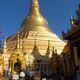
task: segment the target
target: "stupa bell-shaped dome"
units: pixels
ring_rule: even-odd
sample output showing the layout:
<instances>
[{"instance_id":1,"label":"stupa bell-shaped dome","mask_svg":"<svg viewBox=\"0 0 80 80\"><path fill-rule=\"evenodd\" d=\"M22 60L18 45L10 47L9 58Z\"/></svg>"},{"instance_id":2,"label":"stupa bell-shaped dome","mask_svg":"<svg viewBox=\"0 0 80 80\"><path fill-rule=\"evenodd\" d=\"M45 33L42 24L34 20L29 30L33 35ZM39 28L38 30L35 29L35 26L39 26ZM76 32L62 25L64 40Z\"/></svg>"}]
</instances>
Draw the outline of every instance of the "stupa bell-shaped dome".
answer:
<instances>
[{"instance_id":1,"label":"stupa bell-shaped dome","mask_svg":"<svg viewBox=\"0 0 80 80\"><path fill-rule=\"evenodd\" d=\"M31 0L31 4L29 14L28 15L23 22L20 29L24 30L24 27L27 31L31 31L35 30L40 31L45 30L43 31L47 30L45 31L50 31L49 27L48 29L48 24L46 20L41 14L39 5L38 0ZM44 30L44 28L45 28L45 29Z\"/></svg>"}]
</instances>

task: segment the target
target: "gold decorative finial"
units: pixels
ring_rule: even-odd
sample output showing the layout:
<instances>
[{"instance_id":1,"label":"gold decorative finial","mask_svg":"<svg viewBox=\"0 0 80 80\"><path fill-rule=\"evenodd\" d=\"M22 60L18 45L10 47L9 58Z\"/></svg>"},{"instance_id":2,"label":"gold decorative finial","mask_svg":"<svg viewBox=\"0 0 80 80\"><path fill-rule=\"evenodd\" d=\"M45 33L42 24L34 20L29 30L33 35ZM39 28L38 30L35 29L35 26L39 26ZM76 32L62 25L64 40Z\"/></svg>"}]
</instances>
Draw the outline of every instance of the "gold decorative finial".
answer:
<instances>
[{"instance_id":1,"label":"gold decorative finial","mask_svg":"<svg viewBox=\"0 0 80 80\"><path fill-rule=\"evenodd\" d=\"M55 55L54 47L53 45L52 56L54 59Z\"/></svg>"},{"instance_id":2,"label":"gold decorative finial","mask_svg":"<svg viewBox=\"0 0 80 80\"><path fill-rule=\"evenodd\" d=\"M73 19L72 15L70 16L71 24L75 24L73 23Z\"/></svg>"},{"instance_id":3,"label":"gold decorative finial","mask_svg":"<svg viewBox=\"0 0 80 80\"><path fill-rule=\"evenodd\" d=\"M77 26L75 25L73 17L71 15L70 21L71 19L71 24L75 27Z\"/></svg>"},{"instance_id":4,"label":"gold decorative finial","mask_svg":"<svg viewBox=\"0 0 80 80\"><path fill-rule=\"evenodd\" d=\"M31 3L29 15L41 15L40 11L39 6L38 0L31 0Z\"/></svg>"},{"instance_id":5,"label":"gold decorative finial","mask_svg":"<svg viewBox=\"0 0 80 80\"><path fill-rule=\"evenodd\" d=\"M23 43L22 38L23 33L20 37L20 48L22 51L22 41Z\"/></svg>"},{"instance_id":6,"label":"gold decorative finial","mask_svg":"<svg viewBox=\"0 0 80 80\"><path fill-rule=\"evenodd\" d=\"M50 54L50 40L48 40L48 45L46 55L49 56Z\"/></svg>"},{"instance_id":7,"label":"gold decorative finial","mask_svg":"<svg viewBox=\"0 0 80 80\"><path fill-rule=\"evenodd\" d=\"M31 6L34 7L39 7L38 0L31 0Z\"/></svg>"},{"instance_id":8,"label":"gold decorative finial","mask_svg":"<svg viewBox=\"0 0 80 80\"><path fill-rule=\"evenodd\" d=\"M70 11L70 17L71 25L76 26L74 22L74 20L71 13L71 9Z\"/></svg>"},{"instance_id":9,"label":"gold decorative finial","mask_svg":"<svg viewBox=\"0 0 80 80\"><path fill-rule=\"evenodd\" d=\"M5 52L3 53L7 53L7 46L6 41L6 37L4 37L4 46L2 47L4 47L3 51Z\"/></svg>"}]
</instances>

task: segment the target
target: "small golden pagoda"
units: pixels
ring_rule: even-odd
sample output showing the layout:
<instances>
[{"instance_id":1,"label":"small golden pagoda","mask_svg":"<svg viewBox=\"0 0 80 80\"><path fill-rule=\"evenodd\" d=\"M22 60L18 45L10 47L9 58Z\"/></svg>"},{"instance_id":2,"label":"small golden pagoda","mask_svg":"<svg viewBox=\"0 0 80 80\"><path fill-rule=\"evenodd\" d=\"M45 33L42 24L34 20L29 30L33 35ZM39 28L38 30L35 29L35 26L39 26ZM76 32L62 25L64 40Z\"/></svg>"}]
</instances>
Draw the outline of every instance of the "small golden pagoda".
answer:
<instances>
[{"instance_id":1,"label":"small golden pagoda","mask_svg":"<svg viewBox=\"0 0 80 80\"><path fill-rule=\"evenodd\" d=\"M24 55L22 51L22 46L21 48L22 44L19 43L22 42L22 39L19 39L19 34L18 32L17 41L17 47L16 52L15 50L13 54L12 52L10 59L9 58L10 62L10 68L12 73L14 74L15 72L19 72L21 70L26 70L26 60Z\"/></svg>"},{"instance_id":2,"label":"small golden pagoda","mask_svg":"<svg viewBox=\"0 0 80 80\"><path fill-rule=\"evenodd\" d=\"M2 56L2 54L0 54L0 75L3 75L4 67L4 62Z\"/></svg>"},{"instance_id":3,"label":"small golden pagoda","mask_svg":"<svg viewBox=\"0 0 80 80\"><path fill-rule=\"evenodd\" d=\"M58 36L49 29L48 24L48 23L44 17L42 16L39 5L38 0L31 0L31 4L28 16L24 19L18 32L19 36L23 38L20 39L22 40L17 42L17 32L11 36L7 38L7 50L8 48L7 53L9 53L11 55L10 60L11 70L14 71L14 66L16 62L16 60L19 62L21 62L22 69L25 69L25 65L29 66L28 65L28 64L33 65L37 66L35 65L39 63L42 65L45 64L46 66L49 65L49 59L52 55L53 47L54 45L54 49L56 49L58 54L60 54L61 53L63 49L66 44L65 42L61 40ZM16 43L20 43L20 45L19 45ZM17 51L15 50L18 49ZM26 58L26 63L25 61Z\"/></svg>"}]
</instances>

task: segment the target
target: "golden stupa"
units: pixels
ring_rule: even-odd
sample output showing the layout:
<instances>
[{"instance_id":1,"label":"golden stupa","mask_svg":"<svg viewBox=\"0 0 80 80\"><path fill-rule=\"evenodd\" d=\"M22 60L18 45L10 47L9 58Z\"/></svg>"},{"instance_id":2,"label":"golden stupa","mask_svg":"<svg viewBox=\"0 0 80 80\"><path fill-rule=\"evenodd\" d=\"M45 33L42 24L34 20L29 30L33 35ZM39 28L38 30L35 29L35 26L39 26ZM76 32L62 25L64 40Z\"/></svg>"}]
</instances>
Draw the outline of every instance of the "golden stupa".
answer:
<instances>
[{"instance_id":1,"label":"golden stupa","mask_svg":"<svg viewBox=\"0 0 80 80\"><path fill-rule=\"evenodd\" d=\"M39 5L38 0L31 0L31 4L28 16L25 19L22 23L20 28L18 32L19 36L19 39L21 39L17 42L17 33L16 33L13 35L7 38L7 53L9 53L12 57L13 52L14 53L16 54L16 52L15 52L17 48L16 46L18 45L21 50L21 51L19 50L18 49L17 52L18 54L18 51L19 51L20 54L24 54L23 55L19 57L24 57L25 55L26 63L27 66L30 62L30 65L35 59L35 61L38 60L42 60L40 61L44 63L47 62L48 64L47 60L48 62L48 58L50 58L52 54L53 50L53 46L56 51L57 49L57 53L59 54L61 53L63 49L66 44L65 42L61 40L58 36L49 29L48 24L48 23L44 17L42 16ZM19 44L16 43L18 43L19 41ZM48 57L45 57L46 56ZM24 62L25 64L25 61Z\"/></svg>"}]
</instances>

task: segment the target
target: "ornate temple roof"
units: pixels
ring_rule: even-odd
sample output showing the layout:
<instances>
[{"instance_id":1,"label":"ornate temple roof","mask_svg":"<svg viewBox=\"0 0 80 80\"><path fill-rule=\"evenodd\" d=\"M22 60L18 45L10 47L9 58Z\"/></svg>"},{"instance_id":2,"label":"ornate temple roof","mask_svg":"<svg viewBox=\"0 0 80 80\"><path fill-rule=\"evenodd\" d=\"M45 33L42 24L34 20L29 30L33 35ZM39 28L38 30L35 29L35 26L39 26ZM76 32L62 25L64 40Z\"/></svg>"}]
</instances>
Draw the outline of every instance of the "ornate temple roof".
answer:
<instances>
[{"instance_id":1,"label":"ornate temple roof","mask_svg":"<svg viewBox=\"0 0 80 80\"><path fill-rule=\"evenodd\" d=\"M74 19L71 15L70 21L71 23L70 27L71 26L69 30L68 29L67 33L63 32L62 33L64 39L72 37L70 36L78 32L80 32L79 30L80 28L80 4L79 7L77 11L76 10L77 18L78 19Z\"/></svg>"}]
</instances>

